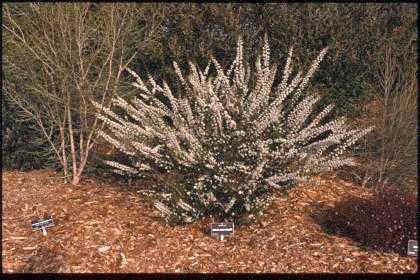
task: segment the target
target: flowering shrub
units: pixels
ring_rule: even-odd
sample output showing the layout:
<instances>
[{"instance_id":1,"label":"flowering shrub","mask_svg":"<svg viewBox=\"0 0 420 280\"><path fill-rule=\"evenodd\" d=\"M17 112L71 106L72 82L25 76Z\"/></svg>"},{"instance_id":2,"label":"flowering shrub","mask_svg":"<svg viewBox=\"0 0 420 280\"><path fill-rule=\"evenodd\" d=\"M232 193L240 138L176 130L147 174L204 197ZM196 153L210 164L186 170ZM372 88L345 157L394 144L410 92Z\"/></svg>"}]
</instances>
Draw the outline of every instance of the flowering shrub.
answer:
<instances>
[{"instance_id":1,"label":"flowering shrub","mask_svg":"<svg viewBox=\"0 0 420 280\"><path fill-rule=\"evenodd\" d=\"M176 96L164 80L161 86L149 75L147 81L143 81L136 73L128 69L135 79L134 86L140 89L140 95L129 102L119 97L114 99L113 104L126 112L125 119L110 109L93 103L100 111L99 115L109 130L100 132L104 138L130 158L129 164L111 161L106 162L118 173L133 176L145 176L159 180L160 174L166 173L175 174L181 180L170 184L161 184L149 193L156 201L155 205L170 222L188 222L207 216L238 221L242 217L254 218L268 204L273 190L291 182L308 179L311 175L354 163L351 159L344 157L345 150L370 130L350 130L343 119L328 121L324 120L333 106L328 106L318 114L312 114L313 107L320 97L315 94L304 95L303 91L327 51L323 49L314 61L306 75L299 71L291 80L292 70L291 63L293 48L289 52L281 81L274 85L278 65L270 65L268 40L266 36L262 54L256 59L255 72L243 61L243 51L242 38L238 40L236 58L226 73L215 58L211 57L211 61L204 70L190 62L190 73L186 78L175 61L173 65L182 89ZM209 75L211 68L216 75Z\"/></svg>"}]
</instances>

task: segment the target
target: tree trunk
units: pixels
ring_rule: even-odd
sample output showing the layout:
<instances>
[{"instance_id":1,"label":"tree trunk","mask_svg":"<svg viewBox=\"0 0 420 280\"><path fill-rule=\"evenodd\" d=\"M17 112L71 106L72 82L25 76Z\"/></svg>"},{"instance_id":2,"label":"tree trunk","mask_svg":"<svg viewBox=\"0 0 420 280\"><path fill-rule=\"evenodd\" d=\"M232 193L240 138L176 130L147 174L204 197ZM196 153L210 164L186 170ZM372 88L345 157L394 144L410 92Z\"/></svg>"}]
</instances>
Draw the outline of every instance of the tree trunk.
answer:
<instances>
[{"instance_id":1,"label":"tree trunk","mask_svg":"<svg viewBox=\"0 0 420 280\"><path fill-rule=\"evenodd\" d=\"M81 179L80 175L79 175L75 173L73 174L72 185L78 185L80 181L80 177Z\"/></svg>"}]
</instances>

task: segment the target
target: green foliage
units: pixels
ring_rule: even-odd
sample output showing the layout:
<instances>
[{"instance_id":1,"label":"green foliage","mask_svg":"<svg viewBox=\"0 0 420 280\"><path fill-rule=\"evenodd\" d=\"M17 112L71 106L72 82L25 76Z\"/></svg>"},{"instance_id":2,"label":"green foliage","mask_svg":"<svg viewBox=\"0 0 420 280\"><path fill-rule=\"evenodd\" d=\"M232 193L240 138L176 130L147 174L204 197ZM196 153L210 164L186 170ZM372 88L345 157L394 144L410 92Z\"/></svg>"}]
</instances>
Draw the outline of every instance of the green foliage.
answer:
<instances>
[{"instance_id":1,"label":"green foliage","mask_svg":"<svg viewBox=\"0 0 420 280\"><path fill-rule=\"evenodd\" d=\"M14 169L25 170L45 168L56 168L54 155L51 150L48 144L31 122L22 122L13 109L13 106L8 99L6 95L2 95L2 162L3 169Z\"/></svg>"},{"instance_id":2,"label":"green foliage","mask_svg":"<svg viewBox=\"0 0 420 280\"><path fill-rule=\"evenodd\" d=\"M372 97L370 87L376 82L375 73L370 72L370 66L378 60L377 53L386 40L392 40L400 46L408 41L415 45L416 31L416 6L411 4L326 4L316 3L304 4L300 3L292 4L277 3L261 4L184 4L162 4L156 7L163 16L160 38L153 49L147 51L132 64L139 66L133 70L138 72L149 71L153 77L162 78L170 82L174 74L171 68L172 60L180 62L181 69L186 66L187 61L197 62L200 66L205 66L206 61L201 61L201 54L205 57L212 53L224 67L233 59L231 55L235 48L235 39L238 34L244 34L245 52L251 56L244 59L254 61L254 50L262 45L261 39L264 32L268 32L272 41L272 58L283 63L286 56L289 42L294 42L295 48L296 65L302 69L309 65L309 57L313 57L317 51L326 45L330 46L329 54L325 61L329 67L321 68L312 81L322 93L322 88L328 88L324 95L324 104L335 103L338 115L346 114L357 115L356 105Z\"/></svg>"}]
</instances>

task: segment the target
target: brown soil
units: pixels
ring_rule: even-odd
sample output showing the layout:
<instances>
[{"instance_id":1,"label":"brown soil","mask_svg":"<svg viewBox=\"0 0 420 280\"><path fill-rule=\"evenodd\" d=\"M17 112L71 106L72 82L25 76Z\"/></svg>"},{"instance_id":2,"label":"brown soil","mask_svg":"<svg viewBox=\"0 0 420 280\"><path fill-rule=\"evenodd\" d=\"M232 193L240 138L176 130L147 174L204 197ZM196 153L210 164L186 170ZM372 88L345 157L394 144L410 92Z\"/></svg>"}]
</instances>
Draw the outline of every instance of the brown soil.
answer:
<instances>
[{"instance_id":1,"label":"brown soil","mask_svg":"<svg viewBox=\"0 0 420 280\"><path fill-rule=\"evenodd\" d=\"M206 233L207 221L184 226L171 227L166 225L144 197L138 194L138 189L106 180L85 179L80 186L65 185L57 174L51 171L42 170L27 172L3 172L2 261L2 272L197 272L277 272L281 273L308 272L417 272L416 259L394 251L379 251L359 242L339 230L332 233L328 230L327 221L322 220L322 215L326 210L333 211L336 204L350 198L369 200L372 195L369 191L333 177L316 178L318 184L310 183L300 185L288 192L288 196L277 195L274 201L257 223L236 229L233 237L220 241L210 238ZM56 226L48 229L47 237L31 229L31 220L44 214L52 214Z\"/></svg>"}]
</instances>

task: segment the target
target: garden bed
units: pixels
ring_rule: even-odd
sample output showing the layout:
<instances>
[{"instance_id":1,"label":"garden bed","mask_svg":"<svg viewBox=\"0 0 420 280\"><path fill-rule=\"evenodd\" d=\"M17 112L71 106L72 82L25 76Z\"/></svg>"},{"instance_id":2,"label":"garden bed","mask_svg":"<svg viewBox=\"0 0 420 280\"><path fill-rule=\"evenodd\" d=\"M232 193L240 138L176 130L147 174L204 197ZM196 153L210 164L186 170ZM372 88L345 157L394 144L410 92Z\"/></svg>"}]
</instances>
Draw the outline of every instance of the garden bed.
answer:
<instances>
[{"instance_id":1,"label":"garden bed","mask_svg":"<svg viewBox=\"0 0 420 280\"><path fill-rule=\"evenodd\" d=\"M310 183L300 185L288 191L288 196L277 194L272 204L256 224L235 228L235 235L223 241L211 239L205 231L210 221L203 221L185 226L167 227L157 212L144 197L138 193L139 186L124 186L117 182L88 178L79 186L65 185L56 173L46 170L26 172L3 172L2 260L4 272L203 272L275 272L284 273L307 272L417 272L416 259L401 253L406 249L391 251L374 249L354 239L344 231L328 229L325 212L340 211L334 208L341 200L356 199L367 201L373 196L371 192L336 178L329 177L317 178L318 184ZM44 237L41 231L32 231L31 220L46 213L52 215L56 225L48 229L48 234Z\"/></svg>"}]
</instances>

